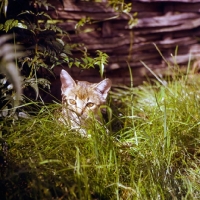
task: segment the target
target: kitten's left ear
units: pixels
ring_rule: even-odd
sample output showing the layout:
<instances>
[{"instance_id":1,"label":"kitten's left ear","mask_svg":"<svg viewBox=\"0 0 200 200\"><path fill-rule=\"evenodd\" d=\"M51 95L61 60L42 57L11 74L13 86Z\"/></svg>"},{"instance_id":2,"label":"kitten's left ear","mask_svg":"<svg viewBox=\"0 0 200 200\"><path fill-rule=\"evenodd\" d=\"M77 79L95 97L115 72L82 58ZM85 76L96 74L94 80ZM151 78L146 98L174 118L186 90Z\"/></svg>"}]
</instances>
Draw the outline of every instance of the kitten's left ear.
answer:
<instances>
[{"instance_id":1,"label":"kitten's left ear","mask_svg":"<svg viewBox=\"0 0 200 200\"><path fill-rule=\"evenodd\" d=\"M67 89L70 88L74 87L76 84L72 77L70 76L68 72L63 69L62 69L60 74L61 86L61 91L63 95Z\"/></svg>"},{"instance_id":2,"label":"kitten's left ear","mask_svg":"<svg viewBox=\"0 0 200 200\"><path fill-rule=\"evenodd\" d=\"M95 86L95 90L96 89L102 93L104 99L106 99L106 98L111 87L112 83L110 79L105 79L99 83Z\"/></svg>"}]
</instances>

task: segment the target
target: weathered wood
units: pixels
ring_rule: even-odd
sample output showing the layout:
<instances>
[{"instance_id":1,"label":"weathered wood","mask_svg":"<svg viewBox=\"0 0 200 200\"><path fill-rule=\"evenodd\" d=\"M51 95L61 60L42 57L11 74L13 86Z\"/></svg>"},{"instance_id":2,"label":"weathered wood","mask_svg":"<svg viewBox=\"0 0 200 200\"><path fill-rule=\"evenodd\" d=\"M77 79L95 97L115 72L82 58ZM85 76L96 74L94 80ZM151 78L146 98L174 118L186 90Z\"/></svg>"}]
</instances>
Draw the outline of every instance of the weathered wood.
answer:
<instances>
[{"instance_id":1,"label":"weathered wood","mask_svg":"<svg viewBox=\"0 0 200 200\"><path fill-rule=\"evenodd\" d=\"M195 1L197 2L192 3L192 1L187 2L189 3L174 3L174 10L176 10L180 12L194 12L198 13L200 12L199 7L200 9L200 1Z\"/></svg>"},{"instance_id":2,"label":"weathered wood","mask_svg":"<svg viewBox=\"0 0 200 200\"><path fill-rule=\"evenodd\" d=\"M64 0L63 2L64 10L69 11L70 11L89 12L87 13L91 12L93 13L98 12L102 12L107 13L105 12L111 13L115 11L109 6L108 7L108 3L104 2L106 3L96 2L83 2L85 1L79 2L75 2L67 0Z\"/></svg>"},{"instance_id":3,"label":"weathered wood","mask_svg":"<svg viewBox=\"0 0 200 200\"><path fill-rule=\"evenodd\" d=\"M148 18L139 19L137 24L136 27L144 27L145 25L145 28L150 27L158 27L167 26L168 28L169 24L171 26L177 26L177 25L190 23L193 20L197 20L199 18L199 14L193 13L179 13L181 14L169 15L167 14L163 16L160 16Z\"/></svg>"},{"instance_id":4,"label":"weathered wood","mask_svg":"<svg viewBox=\"0 0 200 200\"><path fill-rule=\"evenodd\" d=\"M60 0L51 0L56 9L56 12L52 9L47 12L54 19L63 20L57 24L62 29L70 32L71 36L71 40L64 38L65 41L71 43L84 43L87 51L91 56L95 56L97 49L107 53L110 56L108 64L105 68L105 76L111 78L114 84L130 84L130 77L128 65L131 67L135 85L140 84L146 76L152 77L152 74L144 67L140 61L143 61L149 67L157 73L161 74L167 71L169 65L187 65L189 58L194 59L200 59L200 46L199 42L200 32L200 0L132 0L132 7L131 14L138 13L138 21L137 25L133 27L128 24L130 17L124 13L120 14L113 11L111 7L107 6L107 1L100 3L85 1L77 1L63 0L63 6ZM99 69L85 70L81 71L77 67L73 67L69 69L73 77L77 79L95 82L100 80ZM75 30L75 26L83 17L90 17L92 23L85 25L78 30ZM74 57L82 57L79 51L73 50ZM160 51L167 61L166 63L153 44L156 44ZM60 68L55 67L55 74L59 77L59 72ZM175 56L177 45L178 47L178 52ZM69 67L63 66L67 69Z\"/></svg>"},{"instance_id":5,"label":"weathered wood","mask_svg":"<svg viewBox=\"0 0 200 200\"><path fill-rule=\"evenodd\" d=\"M109 13L98 12L94 13L80 12L81 13L73 12L69 12L62 9L62 10L57 11L57 13L54 13L56 12L52 10L48 11L48 13L53 19L72 20L80 20L83 18L87 17L91 19L92 20L105 21L112 20L113 23L113 20L119 21L122 20L126 20L126 23L130 18L127 14ZM153 12L145 13L147 12L139 13L138 14L137 18L144 17L148 17L146 18L154 17L162 13L158 11L157 12ZM130 14L133 15L134 13L134 12Z\"/></svg>"},{"instance_id":6,"label":"weathered wood","mask_svg":"<svg viewBox=\"0 0 200 200\"><path fill-rule=\"evenodd\" d=\"M105 20L114 19L112 18L118 19L118 14L114 13L95 13L79 12L81 13L73 12L67 12L63 10L59 10L58 13L56 13L53 11L49 11L49 15L50 14L52 18L57 19L71 19L80 20L85 17L88 17L92 19L93 20L101 20L99 21ZM121 17L119 18L128 20L130 18L127 15L123 14L119 16Z\"/></svg>"},{"instance_id":7,"label":"weathered wood","mask_svg":"<svg viewBox=\"0 0 200 200\"><path fill-rule=\"evenodd\" d=\"M148 3L151 2L175 2L184 3L182 2L187 3L196 3L200 2L200 0L166 0L168 1L164 0L133 0L133 1L148 2Z\"/></svg>"}]
</instances>

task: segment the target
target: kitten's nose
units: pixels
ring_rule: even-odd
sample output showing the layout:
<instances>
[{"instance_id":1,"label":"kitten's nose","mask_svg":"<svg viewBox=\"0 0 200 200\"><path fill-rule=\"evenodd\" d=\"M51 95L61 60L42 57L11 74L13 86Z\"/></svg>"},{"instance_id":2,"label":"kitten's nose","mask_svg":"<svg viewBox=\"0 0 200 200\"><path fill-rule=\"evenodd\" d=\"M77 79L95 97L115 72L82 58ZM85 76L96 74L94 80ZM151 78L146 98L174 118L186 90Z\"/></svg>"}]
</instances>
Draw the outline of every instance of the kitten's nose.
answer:
<instances>
[{"instance_id":1,"label":"kitten's nose","mask_svg":"<svg viewBox=\"0 0 200 200\"><path fill-rule=\"evenodd\" d=\"M80 116L83 114L83 110L79 108L77 108L76 113L79 117Z\"/></svg>"}]
</instances>

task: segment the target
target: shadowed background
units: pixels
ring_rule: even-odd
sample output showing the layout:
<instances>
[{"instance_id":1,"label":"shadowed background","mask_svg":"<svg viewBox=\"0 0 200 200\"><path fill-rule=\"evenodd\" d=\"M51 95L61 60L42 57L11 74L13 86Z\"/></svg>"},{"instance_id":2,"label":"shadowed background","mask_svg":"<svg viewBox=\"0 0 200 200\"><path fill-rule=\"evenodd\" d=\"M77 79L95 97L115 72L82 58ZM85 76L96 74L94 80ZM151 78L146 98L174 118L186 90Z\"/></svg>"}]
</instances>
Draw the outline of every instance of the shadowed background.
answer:
<instances>
[{"instance_id":1,"label":"shadowed background","mask_svg":"<svg viewBox=\"0 0 200 200\"><path fill-rule=\"evenodd\" d=\"M198 71L199 65L198 60L200 56L200 46L199 42L200 30L200 0L171 0L167 1L159 0L135 0L129 1L132 5L131 14L137 13L136 18L137 24L134 26L129 25L130 16L124 13L118 14L109 6L106 0L102 3L82 1L56 0L51 0L50 3L55 6L56 10L52 9L47 12L53 19L58 20L57 24L61 29L70 33L70 40L66 37L65 39L67 43L83 43L91 57L96 56L96 49L109 54L109 63L105 68L104 76L110 78L114 85L124 84L129 85L131 80L128 65L129 63L132 73L134 86L141 84L148 77L152 77L151 72L139 61L142 61L158 75L169 74L173 73L171 67L179 65L179 67L186 68L190 57L193 62L192 66ZM86 80L90 82L97 82L101 80L98 69L81 70L73 66L70 70L67 66L62 65L54 68L57 79L56 81L52 80L52 94L57 96L59 92L58 89L60 86L59 75L62 68L66 69L74 79L82 80ZM87 24L81 27L79 31L75 33L75 25L85 17L89 17L93 23ZM80 51L73 51L73 57L81 57ZM157 46L167 62L166 63L154 45Z\"/></svg>"}]
</instances>

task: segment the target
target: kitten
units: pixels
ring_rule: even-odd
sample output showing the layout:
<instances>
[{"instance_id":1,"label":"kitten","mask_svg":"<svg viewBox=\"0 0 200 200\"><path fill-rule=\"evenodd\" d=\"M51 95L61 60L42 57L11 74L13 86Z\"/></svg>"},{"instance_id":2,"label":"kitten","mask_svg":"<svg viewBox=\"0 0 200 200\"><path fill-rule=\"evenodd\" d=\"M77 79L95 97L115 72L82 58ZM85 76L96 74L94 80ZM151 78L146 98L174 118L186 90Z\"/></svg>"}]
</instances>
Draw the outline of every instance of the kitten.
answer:
<instances>
[{"instance_id":1,"label":"kitten","mask_svg":"<svg viewBox=\"0 0 200 200\"><path fill-rule=\"evenodd\" d=\"M105 104L108 93L111 87L111 83L110 79L105 79L98 83L90 83L86 81L74 81L67 71L62 70L60 74L61 84L62 106L62 118L60 118L60 121L68 125L73 129L77 130L81 133L85 135L86 133L85 127L90 123L89 119L94 118L100 122L99 111L101 105Z\"/></svg>"}]
</instances>

